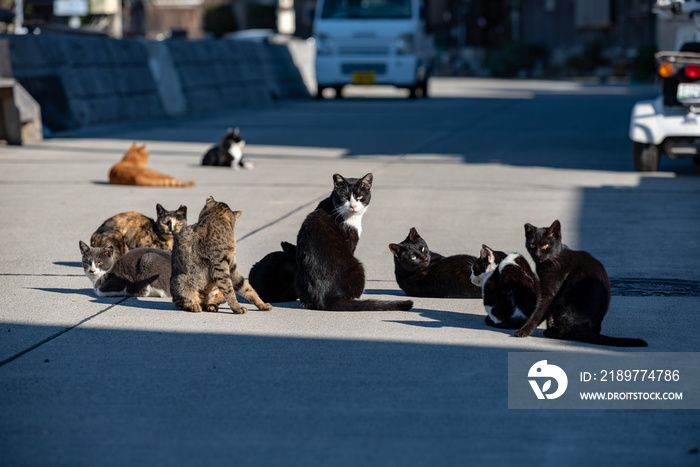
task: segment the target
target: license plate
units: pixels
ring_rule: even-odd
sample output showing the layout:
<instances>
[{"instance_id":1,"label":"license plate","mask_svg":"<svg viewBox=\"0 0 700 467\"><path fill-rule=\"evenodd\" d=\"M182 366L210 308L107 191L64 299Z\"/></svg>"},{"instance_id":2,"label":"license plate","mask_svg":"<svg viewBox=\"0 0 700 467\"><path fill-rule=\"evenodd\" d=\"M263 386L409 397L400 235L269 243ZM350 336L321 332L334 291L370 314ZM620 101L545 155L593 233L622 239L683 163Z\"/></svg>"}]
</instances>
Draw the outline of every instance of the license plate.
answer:
<instances>
[{"instance_id":1,"label":"license plate","mask_svg":"<svg viewBox=\"0 0 700 467\"><path fill-rule=\"evenodd\" d=\"M352 84L359 85L373 85L376 81L375 76L375 72L361 72L352 72Z\"/></svg>"},{"instance_id":2,"label":"license plate","mask_svg":"<svg viewBox=\"0 0 700 467\"><path fill-rule=\"evenodd\" d=\"M677 90L677 98L679 102L684 103L691 104L696 103L700 103L700 84L692 83L679 83Z\"/></svg>"}]
</instances>

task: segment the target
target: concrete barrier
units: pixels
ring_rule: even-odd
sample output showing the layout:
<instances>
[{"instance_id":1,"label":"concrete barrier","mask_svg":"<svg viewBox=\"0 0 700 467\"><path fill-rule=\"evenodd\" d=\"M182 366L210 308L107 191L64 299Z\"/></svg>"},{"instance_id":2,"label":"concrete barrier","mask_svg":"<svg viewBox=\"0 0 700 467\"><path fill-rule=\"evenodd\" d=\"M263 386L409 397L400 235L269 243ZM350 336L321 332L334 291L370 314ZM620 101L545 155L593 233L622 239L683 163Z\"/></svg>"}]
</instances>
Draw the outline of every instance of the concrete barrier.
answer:
<instances>
[{"instance_id":1,"label":"concrete barrier","mask_svg":"<svg viewBox=\"0 0 700 467\"><path fill-rule=\"evenodd\" d=\"M175 40L162 42L132 39L117 40L102 36L45 33L38 35L8 36L14 78L41 104L44 123L52 132L103 123L203 114L239 106L264 105L279 99L306 98L310 95L286 45L222 40L183 41Z\"/></svg>"}]
</instances>

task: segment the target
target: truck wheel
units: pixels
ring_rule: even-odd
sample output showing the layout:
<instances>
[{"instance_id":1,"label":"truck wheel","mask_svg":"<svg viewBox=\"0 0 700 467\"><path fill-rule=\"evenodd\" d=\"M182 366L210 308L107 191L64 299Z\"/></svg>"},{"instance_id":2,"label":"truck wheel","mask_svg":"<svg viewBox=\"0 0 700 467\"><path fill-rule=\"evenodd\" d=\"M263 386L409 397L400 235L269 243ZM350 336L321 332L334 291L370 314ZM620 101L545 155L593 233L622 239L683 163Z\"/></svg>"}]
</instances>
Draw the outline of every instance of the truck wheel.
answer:
<instances>
[{"instance_id":1,"label":"truck wheel","mask_svg":"<svg viewBox=\"0 0 700 467\"><path fill-rule=\"evenodd\" d=\"M423 98L427 98L428 96L428 80L427 78L420 83L421 95Z\"/></svg>"},{"instance_id":2,"label":"truck wheel","mask_svg":"<svg viewBox=\"0 0 700 467\"><path fill-rule=\"evenodd\" d=\"M634 142L633 153L635 170L641 172L653 172L658 170L660 157L658 146L651 144L646 144Z\"/></svg>"},{"instance_id":3,"label":"truck wheel","mask_svg":"<svg viewBox=\"0 0 700 467\"><path fill-rule=\"evenodd\" d=\"M324 87L319 86L317 89L316 98L319 99L324 99L323 93Z\"/></svg>"}]
</instances>

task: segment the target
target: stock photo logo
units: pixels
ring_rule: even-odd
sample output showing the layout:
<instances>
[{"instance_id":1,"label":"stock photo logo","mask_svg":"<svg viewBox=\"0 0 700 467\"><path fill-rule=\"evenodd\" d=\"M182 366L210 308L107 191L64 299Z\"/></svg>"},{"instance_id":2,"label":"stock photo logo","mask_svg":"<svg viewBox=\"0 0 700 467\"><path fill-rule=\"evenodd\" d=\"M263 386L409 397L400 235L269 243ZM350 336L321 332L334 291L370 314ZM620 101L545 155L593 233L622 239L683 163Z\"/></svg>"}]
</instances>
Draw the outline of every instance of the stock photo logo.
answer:
<instances>
[{"instance_id":1,"label":"stock photo logo","mask_svg":"<svg viewBox=\"0 0 700 467\"><path fill-rule=\"evenodd\" d=\"M528 373L528 378L536 378L534 379L528 379L528 381L538 399L556 399L563 395L567 388L568 384L568 379L566 373L558 366L552 364L548 364L546 360L541 360L532 365ZM556 390L549 392L552 388L552 380L556 381Z\"/></svg>"}]
</instances>

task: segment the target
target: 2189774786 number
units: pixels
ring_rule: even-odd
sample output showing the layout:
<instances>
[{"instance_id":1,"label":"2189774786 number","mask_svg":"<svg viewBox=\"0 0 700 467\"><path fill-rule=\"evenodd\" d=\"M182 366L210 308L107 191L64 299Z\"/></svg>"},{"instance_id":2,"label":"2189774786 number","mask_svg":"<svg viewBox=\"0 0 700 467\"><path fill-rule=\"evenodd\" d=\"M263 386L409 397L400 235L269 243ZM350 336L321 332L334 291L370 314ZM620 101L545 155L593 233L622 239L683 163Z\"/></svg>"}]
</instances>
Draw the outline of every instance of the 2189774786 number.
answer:
<instances>
[{"instance_id":1,"label":"2189774786 number","mask_svg":"<svg viewBox=\"0 0 700 467\"><path fill-rule=\"evenodd\" d=\"M580 381L585 382L591 381L612 382L634 382L641 381L664 382L678 382L680 378L679 370L623 370L601 370L598 377L597 373L583 372L580 373Z\"/></svg>"}]
</instances>

